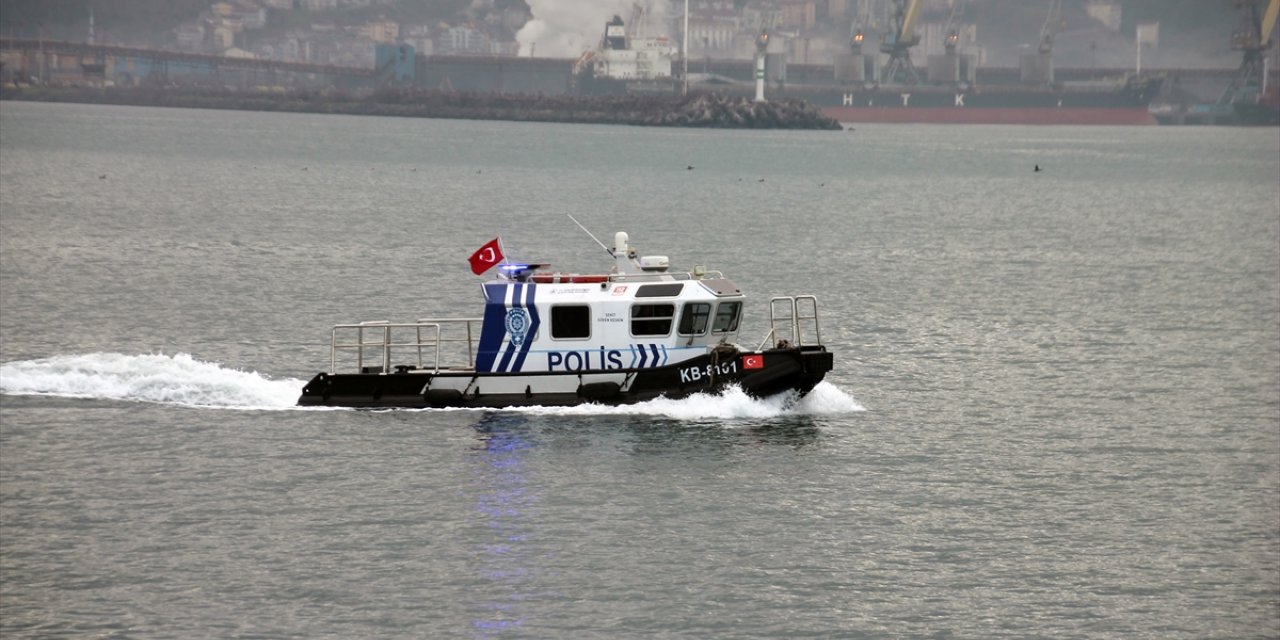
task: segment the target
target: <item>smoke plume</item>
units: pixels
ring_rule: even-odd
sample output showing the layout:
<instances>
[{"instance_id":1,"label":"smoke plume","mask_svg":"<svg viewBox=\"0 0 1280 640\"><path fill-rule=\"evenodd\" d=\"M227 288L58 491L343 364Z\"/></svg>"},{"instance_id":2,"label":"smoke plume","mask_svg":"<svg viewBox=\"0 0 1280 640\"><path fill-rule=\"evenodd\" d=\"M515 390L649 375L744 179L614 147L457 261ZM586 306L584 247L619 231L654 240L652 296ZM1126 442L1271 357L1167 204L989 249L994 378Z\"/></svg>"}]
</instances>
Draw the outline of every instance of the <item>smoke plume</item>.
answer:
<instances>
[{"instance_id":1,"label":"smoke plume","mask_svg":"<svg viewBox=\"0 0 1280 640\"><path fill-rule=\"evenodd\" d=\"M621 16L627 23L628 32L634 36L639 25L629 24L636 5L645 5L647 36L668 35L674 31L668 27L668 13L666 0L655 0L645 3L638 3L633 0L592 0L585 2L577 0L527 0L533 18L519 30L516 36L521 56L576 58L586 50L595 48L603 36L605 23L615 15Z\"/></svg>"}]
</instances>

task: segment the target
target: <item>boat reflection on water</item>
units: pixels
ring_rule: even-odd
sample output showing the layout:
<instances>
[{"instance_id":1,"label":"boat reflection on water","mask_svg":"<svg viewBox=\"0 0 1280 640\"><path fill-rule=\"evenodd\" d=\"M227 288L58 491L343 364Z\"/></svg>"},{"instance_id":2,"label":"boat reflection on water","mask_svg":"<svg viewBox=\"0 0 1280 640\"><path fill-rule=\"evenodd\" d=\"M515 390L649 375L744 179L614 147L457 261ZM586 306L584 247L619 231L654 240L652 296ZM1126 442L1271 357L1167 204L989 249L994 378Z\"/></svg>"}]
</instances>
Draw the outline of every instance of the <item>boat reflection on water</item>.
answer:
<instances>
[{"instance_id":1,"label":"boat reflection on water","mask_svg":"<svg viewBox=\"0 0 1280 640\"><path fill-rule=\"evenodd\" d=\"M731 449L738 446L763 444L791 446L805 446L815 444L821 436L820 424L811 416L798 415L792 416L731 421L717 420L693 421L669 419L650 419L638 424L627 425L626 431L634 446L633 451L638 454L650 454L664 452L679 452L683 454L702 449Z\"/></svg>"},{"instance_id":2,"label":"boat reflection on water","mask_svg":"<svg viewBox=\"0 0 1280 640\"><path fill-rule=\"evenodd\" d=\"M583 508L599 516L601 506L578 494L575 488L584 478L627 459L648 463L701 467L709 461L732 460L742 449L762 446L807 447L819 443L823 436L820 417L801 414L739 419L710 418L684 419L638 413L618 414L602 407L610 413L580 415L581 408L565 408L543 413L501 410L486 412L472 426L476 436L468 457L469 478L463 485L474 518L461 534L468 536L467 562L474 600L470 603L473 632L479 637L517 634L539 624L548 600L556 601L556 594L546 592L549 577L556 573L556 564L561 561L550 542L565 534L554 523L558 517L546 503L549 495L562 507ZM564 475L554 472L568 462L575 470Z\"/></svg>"},{"instance_id":3,"label":"boat reflection on water","mask_svg":"<svg viewBox=\"0 0 1280 640\"><path fill-rule=\"evenodd\" d=\"M473 462L470 482L464 483L465 490L473 493L475 521L468 529L472 541L469 555L477 588L470 591L478 597L473 604L472 628L478 638L506 635L517 631L527 619L521 604L532 596L532 586L538 570L534 567L537 522L531 513L539 501L538 486L532 479L527 458L534 443L528 438L527 417L517 413L487 413L474 426L480 438L470 457Z\"/></svg>"}]
</instances>

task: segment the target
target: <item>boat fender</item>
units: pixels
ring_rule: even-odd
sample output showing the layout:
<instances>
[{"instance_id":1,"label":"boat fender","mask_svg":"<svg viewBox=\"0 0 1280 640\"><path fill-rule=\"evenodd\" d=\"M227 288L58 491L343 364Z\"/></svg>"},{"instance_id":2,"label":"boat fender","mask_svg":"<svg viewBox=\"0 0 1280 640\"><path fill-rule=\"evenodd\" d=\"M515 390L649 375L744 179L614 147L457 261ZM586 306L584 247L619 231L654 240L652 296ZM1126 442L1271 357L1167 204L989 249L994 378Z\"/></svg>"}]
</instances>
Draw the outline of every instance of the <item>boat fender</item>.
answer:
<instances>
[{"instance_id":1,"label":"boat fender","mask_svg":"<svg viewBox=\"0 0 1280 640\"><path fill-rule=\"evenodd\" d=\"M714 348L711 353L712 364L717 364L723 360L728 360L737 357L740 352L738 348L732 345L725 343L721 343Z\"/></svg>"},{"instance_id":2,"label":"boat fender","mask_svg":"<svg viewBox=\"0 0 1280 640\"><path fill-rule=\"evenodd\" d=\"M737 347L726 343L720 343L711 352L710 357L713 368L708 383L712 386L716 386L716 376L715 372L722 361L728 361L736 358L740 352Z\"/></svg>"},{"instance_id":3,"label":"boat fender","mask_svg":"<svg viewBox=\"0 0 1280 640\"><path fill-rule=\"evenodd\" d=\"M463 396L462 392L456 389L426 389L423 394L424 401L434 406L445 406L460 401Z\"/></svg>"},{"instance_id":4,"label":"boat fender","mask_svg":"<svg viewBox=\"0 0 1280 640\"><path fill-rule=\"evenodd\" d=\"M601 400L611 398L619 394L621 390L621 385L616 382L596 382L582 384L577 388L577 396L593 400Z\"/></svg>"},{"instance_id":5,"label":"boat fender","mask_svg":"<svg viewBox=\"0 0 1280 640\"><path fill-rule=\"evenodd\" d=\"M478 377L472 377L466 388L461 391L461 395L465 398L470 391L472 394L471 398L478 398L480 394L479 388L477 384L478 380Z\"/></svg>"}]
</instances>

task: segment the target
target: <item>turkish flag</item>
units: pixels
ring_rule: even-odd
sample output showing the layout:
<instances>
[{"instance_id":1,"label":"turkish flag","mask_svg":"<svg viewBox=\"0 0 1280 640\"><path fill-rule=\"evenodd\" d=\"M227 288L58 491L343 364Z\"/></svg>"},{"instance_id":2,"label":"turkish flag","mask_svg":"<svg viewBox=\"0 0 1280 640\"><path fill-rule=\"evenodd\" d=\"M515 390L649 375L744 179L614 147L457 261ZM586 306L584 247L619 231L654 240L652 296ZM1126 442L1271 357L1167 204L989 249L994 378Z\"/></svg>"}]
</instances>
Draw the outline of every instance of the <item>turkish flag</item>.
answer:
<instances>
[{"instance_id":1,"label":"turkish flag","mask_svg":"<svg viewBox=\"0 0 1280 640\"><path fill-rule=\"evenodd\" d=\"M744 370L761 369L764 367L763 354L750 354L748 355L744 355L742 359Z\"/></svg>"},{"instance_id":2,"label":"turkish flag","mask_svg":"<svg viewBox=\"0 0 1280 640\"><path fill-rule=\"evenodd\" d=\"M480 275L495 265L502 261L504 257L501 248L499 238L494 238L472 254L469 259L471 268L474 274Z\"/></svg>"}]
</instances>

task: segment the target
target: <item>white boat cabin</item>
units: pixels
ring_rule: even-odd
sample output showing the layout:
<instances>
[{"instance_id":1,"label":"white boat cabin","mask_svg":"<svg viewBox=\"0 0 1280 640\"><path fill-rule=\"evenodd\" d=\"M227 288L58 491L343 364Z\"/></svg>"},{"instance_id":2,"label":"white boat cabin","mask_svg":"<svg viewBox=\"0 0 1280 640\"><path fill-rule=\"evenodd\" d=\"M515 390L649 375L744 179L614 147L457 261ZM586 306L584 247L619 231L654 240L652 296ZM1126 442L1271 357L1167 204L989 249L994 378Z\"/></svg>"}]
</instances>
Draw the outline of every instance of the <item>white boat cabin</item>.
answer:
<instances>
[{"instance_id":1,"label":"white boat cabin","mask_svg":"<svg viewBox=\"0 0 1280 640\"><path fill-rule=\"evenodd\" d=\"M663 367L701 356L720 344L737 342L744 298L740 289L718 272L669 273L666 256L638 257L624 233L617 233L613 252L617 263L611 273L599 275L564 275L538 271L547 265L500 264L498 279L483 284L485 307L480 337L475 354L475 371L491 373L566 373Z\"/></svg>"}]
</instances>

